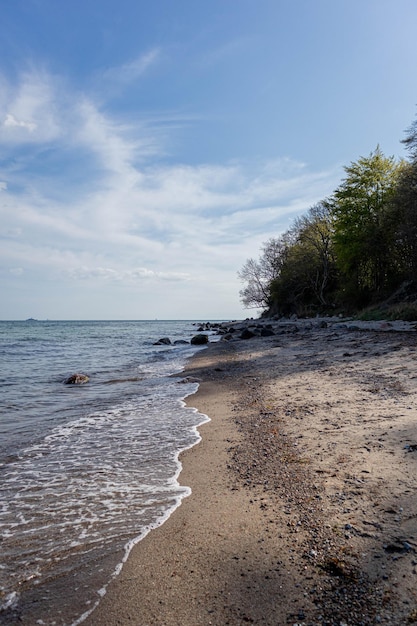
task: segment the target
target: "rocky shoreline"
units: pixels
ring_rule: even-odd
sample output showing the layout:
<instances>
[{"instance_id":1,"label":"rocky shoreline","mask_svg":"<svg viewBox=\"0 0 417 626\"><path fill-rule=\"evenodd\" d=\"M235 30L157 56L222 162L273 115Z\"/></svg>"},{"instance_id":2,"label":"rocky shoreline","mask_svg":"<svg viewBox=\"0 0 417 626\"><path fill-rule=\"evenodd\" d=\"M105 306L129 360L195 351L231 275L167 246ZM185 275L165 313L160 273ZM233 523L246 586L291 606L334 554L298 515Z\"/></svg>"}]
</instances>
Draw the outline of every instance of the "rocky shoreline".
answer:
<instances>
[{"instance_id":1,"label":"rocky shoreline","mask_svg":"<svg viewBox=\"0 0 417 626\"><path fill-rule=\"evenodd\" d=\"M403 625L417 623L417 470L417 336L412 323L368 323L330 318L317 320L265 320L226 324L218 331L233 337L213 344L195 356L184 375L202 380L198 394L187 402L209 415L212 421L201 428L203 442L183 455L184 469L179 479L192 487L192 495L161 528L154 531L136 547L123 572L87 624L185 625L297 624L304 626L355 626L377 624ZM254 334L247 340L239 339L246 329ZM263 329L272 330L274 334L261 337Z\"/></svg>"}]
</instances>

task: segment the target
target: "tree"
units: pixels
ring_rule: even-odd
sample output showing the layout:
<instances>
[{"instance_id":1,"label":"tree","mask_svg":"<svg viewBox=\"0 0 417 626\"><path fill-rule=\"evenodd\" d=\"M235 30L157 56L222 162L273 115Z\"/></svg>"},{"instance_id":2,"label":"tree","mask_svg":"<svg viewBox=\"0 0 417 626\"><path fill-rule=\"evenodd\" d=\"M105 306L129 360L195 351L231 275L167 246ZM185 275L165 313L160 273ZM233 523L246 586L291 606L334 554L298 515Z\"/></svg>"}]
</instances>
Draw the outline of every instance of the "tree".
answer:
<instances>
[{"instance_id":1,"label":"tree","mask_svg":"<svg viewBox=\"0 0 417 626\"><path fill-rule=\"evenodd\" d=\"M328 201L323 201L311 208L306 215L299 218L295 221L294 225L286 234L287 244L286 253L283 257L279 273L271 284L271 308L272 312L285 315L291 313L306 314L328 306L330 291L334 287L335 271L335 264L333 256L331 216Z\"/></svg>"},{"instance_id":2,"label":"tree","mask_svg":"<svg viewBox=\"0 0 417 626\"><path fill-rule=\"evenodd\" d=\"M394 233L391 254L397 265L397 269L400 279L409 280L417 282L417 161L403 164L399 176L395 194L392 203L391 224L390 228Z\"/></svg>"},{"instance_id":3,"label":"tree","mask_svg":"<svg viewBox=\"0 0 417 626\"><path fill-rule=\"evenodd\" d=\"M241 301L246 308L257 308L268 309L271 304L271 298L270 287L273 280L279 275L285 254L286 246L285 237L272 238L262 245L262 253L259 260L248 259L238 274L239 279L247 285L240 292Z\"/></svg>"},{"instance_id":4,"label":"tree","mask_svg":"<svg viewBox=\"0 0 417 626\"><path fill-rule=\"evenodd\" d=\"M390 209L401 167L392 157L388 158L384 156L379 147L368 157L362 157L356 162L345 168L346 176L339 188L335 191L332 201L332 208L335 250L339 269L342 273L345 293L353 305L363 306L373 297L383 293L390 280L390 234L386 228L387 221L386 214Z\"/></svg>"},{"instance_id":5,"label":"tree","mask_svg":"<svg viewBox=\"0 0 417 626\"><path fill-rule=\"evenodd\" d=\"M412 160L417 162L417 119L412 122L412 123L406 131L407 135L402 141L406 148L409 152Z\"/></svg>"},{"instance_id":6,"label":"tree","mask_svg":"<svg viewBox=\"0 0 417 626\"><path fill-rule=\"evenodd\" d=\"M306 216L299 218L294 225L297 232L297 240L300 245L300 251L305 260L305 268L307 277L318 305L328 305L327 297L329 287L333 281L336 273L333 246L333 236L330 203L325 200L310 208Z\"/></svg>"}]
</instances>

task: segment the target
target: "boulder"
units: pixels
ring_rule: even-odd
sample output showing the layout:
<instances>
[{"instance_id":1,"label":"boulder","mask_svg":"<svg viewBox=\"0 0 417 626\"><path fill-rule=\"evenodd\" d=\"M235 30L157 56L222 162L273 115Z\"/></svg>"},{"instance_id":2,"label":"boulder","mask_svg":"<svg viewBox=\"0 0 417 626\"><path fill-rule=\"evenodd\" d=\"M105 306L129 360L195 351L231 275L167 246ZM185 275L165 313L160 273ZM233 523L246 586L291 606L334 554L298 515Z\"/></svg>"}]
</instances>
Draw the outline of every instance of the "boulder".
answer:
<instances>
[{"instance_id":1,"label":"boulder","mask_svg":"<svg viewBox=\"0 0 417 626\"><path fill-rule=\"evenodd\" d=\"M159 339L157 342L156 342L152 345L171 345L171 340L167 337Z\"/></svg>"},{"instance_id":2,"label":"boulder","mask_svg":"<svg viewBox=\"0 0 417 626\"><path fill-rule=\"evenodd\" d=\"M68 385L80 385L85 384L89 382L89 376L80 373L76 373L66 378L63 382Z\"/></svg>"},{"instance_id":3,"label":"boulder","mask_svg":"<svg viewBox=\"0 0 417 626\"><path fill-rule=\"evenodd\" d=\"M188 345L189 343L188 341L184 340L175 340L174 343L174 345Z\"/></svg>"},{"instance_id":4,"label":"boulder","mask_svg":"<svg viewBox=\"0 0 417 626\"><path fill-rule=\"evenodd\" d=\"M194 336L193 336L191 340L191 344L194 345L202 345L207 344L209 339L207 334L198 334Z\"/></svg>"},{"instance_id":5,"label":"boulder","mask_svg":"<svg viewBox=\"0 0 417 626\"><path fill-rule=\"evenodd\" d=\"M274 336L274 334L275 334L273 330L268 328L263 328L260 333L262 337L265 337Z\"/></svg>"},{"instance_id":6,"label":"boulder","mask_svg":"<svg viewBox=\"0 0 417 626\"><path fill-rule=\"evenodd\" d=\"M199 328L197 329L199 333L204 331L211 330L216 326L214 324L213 326L210 322L206 322L199 325Z\"/></svg>"},{"instance_id":7,"label":"boulder","mask_svg":"<svg viewBox=\"0 0 417 626\"><path fill-rule=\"evenodd\" d=\"M244 329L240 336L241 339L249 339L255 337L255 333L250 330L247 328L245 329Z\"/></svg>"}]
</instances>

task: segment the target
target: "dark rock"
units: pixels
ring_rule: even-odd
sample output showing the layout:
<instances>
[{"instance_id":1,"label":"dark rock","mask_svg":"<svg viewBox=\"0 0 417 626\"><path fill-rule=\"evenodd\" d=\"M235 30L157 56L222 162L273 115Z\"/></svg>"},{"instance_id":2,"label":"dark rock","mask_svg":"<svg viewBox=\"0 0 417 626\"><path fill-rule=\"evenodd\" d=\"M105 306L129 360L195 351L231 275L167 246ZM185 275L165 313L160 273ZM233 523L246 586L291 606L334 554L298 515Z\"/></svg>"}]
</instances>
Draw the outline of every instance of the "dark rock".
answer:
<instances>
[{"instance_id":1,"label":"dark rock","mask_svg":"<svg viewBox=\"0 0 417 626\"><path fill-rule=\"evenodd\" d=\"M167 337L159 339L157 342L156 342L152 345L171 345L171 340Z\"/></svg>"},{"instance_id":2,"label":"dark rock","mask_svg":"<svg viewBox=\"0 0 417 626\"><path fill-rule=\"evenodd\" d=\"M295 325L290 325L286 326L285 332L289 334L290 333L296 333L300 330L298 326L294 324Z\"/></svg>"},{"instance_id":3,"label":"dark rock","mask_svg":"<svg viewBox=\"0 0 417 626\"><path fill-rule=\"evenodd\" d=\"M263 328L260 333L262 337L265 337L272 336L276 333L273 332L273 330L267 328Z\"/></svg>"},{"instance_id":4,"label":"dark rock","mask_svg":"<svg viewBox=\"0 0 417 626\"><path fill-rule=\"evenodd\" d=\"M63 382L68 385L80 385L85 384L89 382L89 376L80 373L76 373L66 378Z\"/></svg>"},{"instance_id":5,"label":"dark rock","mask_svg":"<svg viewBox=\"0 0 417 626\"><path fill-rule=\"evenodd\" d=\"M212 330L212 329L217 327L219 325L212 324L209 322L205 322L207 323L200 324L199 329L198 327L198 332L200 332Z\"/></svg>"},{"instance_id":6,"label":"dark rock","mask_svg":"<svg viewBox=\"0 0 417 626\"><path fill-rule=\"evenodd\" d=\"M208 335L204 334L199 334L192 337L191 342L192 345L203 345L208 343Z\"/></svg>"},{"instance_id":7,"label":"dark rock","mask_svg":"<svg viewBox=\"0 0 417 626\"><path fill-rule=\"evenodd\" d=\"M397 553L406 553L411 551L415 551L414 547L406 541L399 540L389 544L385 544L383 547L386 552L390 554Z\"/></svg>"},{"instance_id":8,"label":"dark rock","mask_svg":"<svg viewBox=\"0 0 417 626\"><path fill-rule=\"evenodd\" d=\"M254 337L255 335L255 333L250 330L246 328L247 329L244 329L240 336L241 339L249 339Z\"/></svg>"},{"instance_id":9,"label":"dark rock","mask_svg":"<svg viewBox=\"0 0 417 626\"><path fill-rule=\"evenodd\" d=\"M174 345L188 345L189 343L188 341L184 340L175 340L174 343Z\"/></svg>"}]
</instances>

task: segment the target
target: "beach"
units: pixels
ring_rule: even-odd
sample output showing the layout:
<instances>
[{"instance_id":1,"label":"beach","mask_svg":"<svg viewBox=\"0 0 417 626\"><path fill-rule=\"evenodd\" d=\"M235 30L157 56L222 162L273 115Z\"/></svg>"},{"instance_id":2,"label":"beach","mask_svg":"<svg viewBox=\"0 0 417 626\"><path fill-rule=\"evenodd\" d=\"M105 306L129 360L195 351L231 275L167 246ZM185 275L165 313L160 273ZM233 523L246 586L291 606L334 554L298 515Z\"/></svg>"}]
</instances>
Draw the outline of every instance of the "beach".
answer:
<instances>
[{"instance_id":1,"label":"beach","mask_svg":"<svg viewBox=\"0 0 417 626\"><path fill-rule=\"evenodd\" d=\"M200 380L199 391L186 401L212 420L199 428L202 442L182 454L179 482L193 491L163 525L149 533L132 551L119 576L110 585L98 607L83 623L87 626L161 625L178 626L261 624L269 625L294 624L306 625L417 624L417 336L412 325L381 323L296 322L273 325L272 336L217 342L193 357L178 380Z\"/></svg>"}]
</instances>

